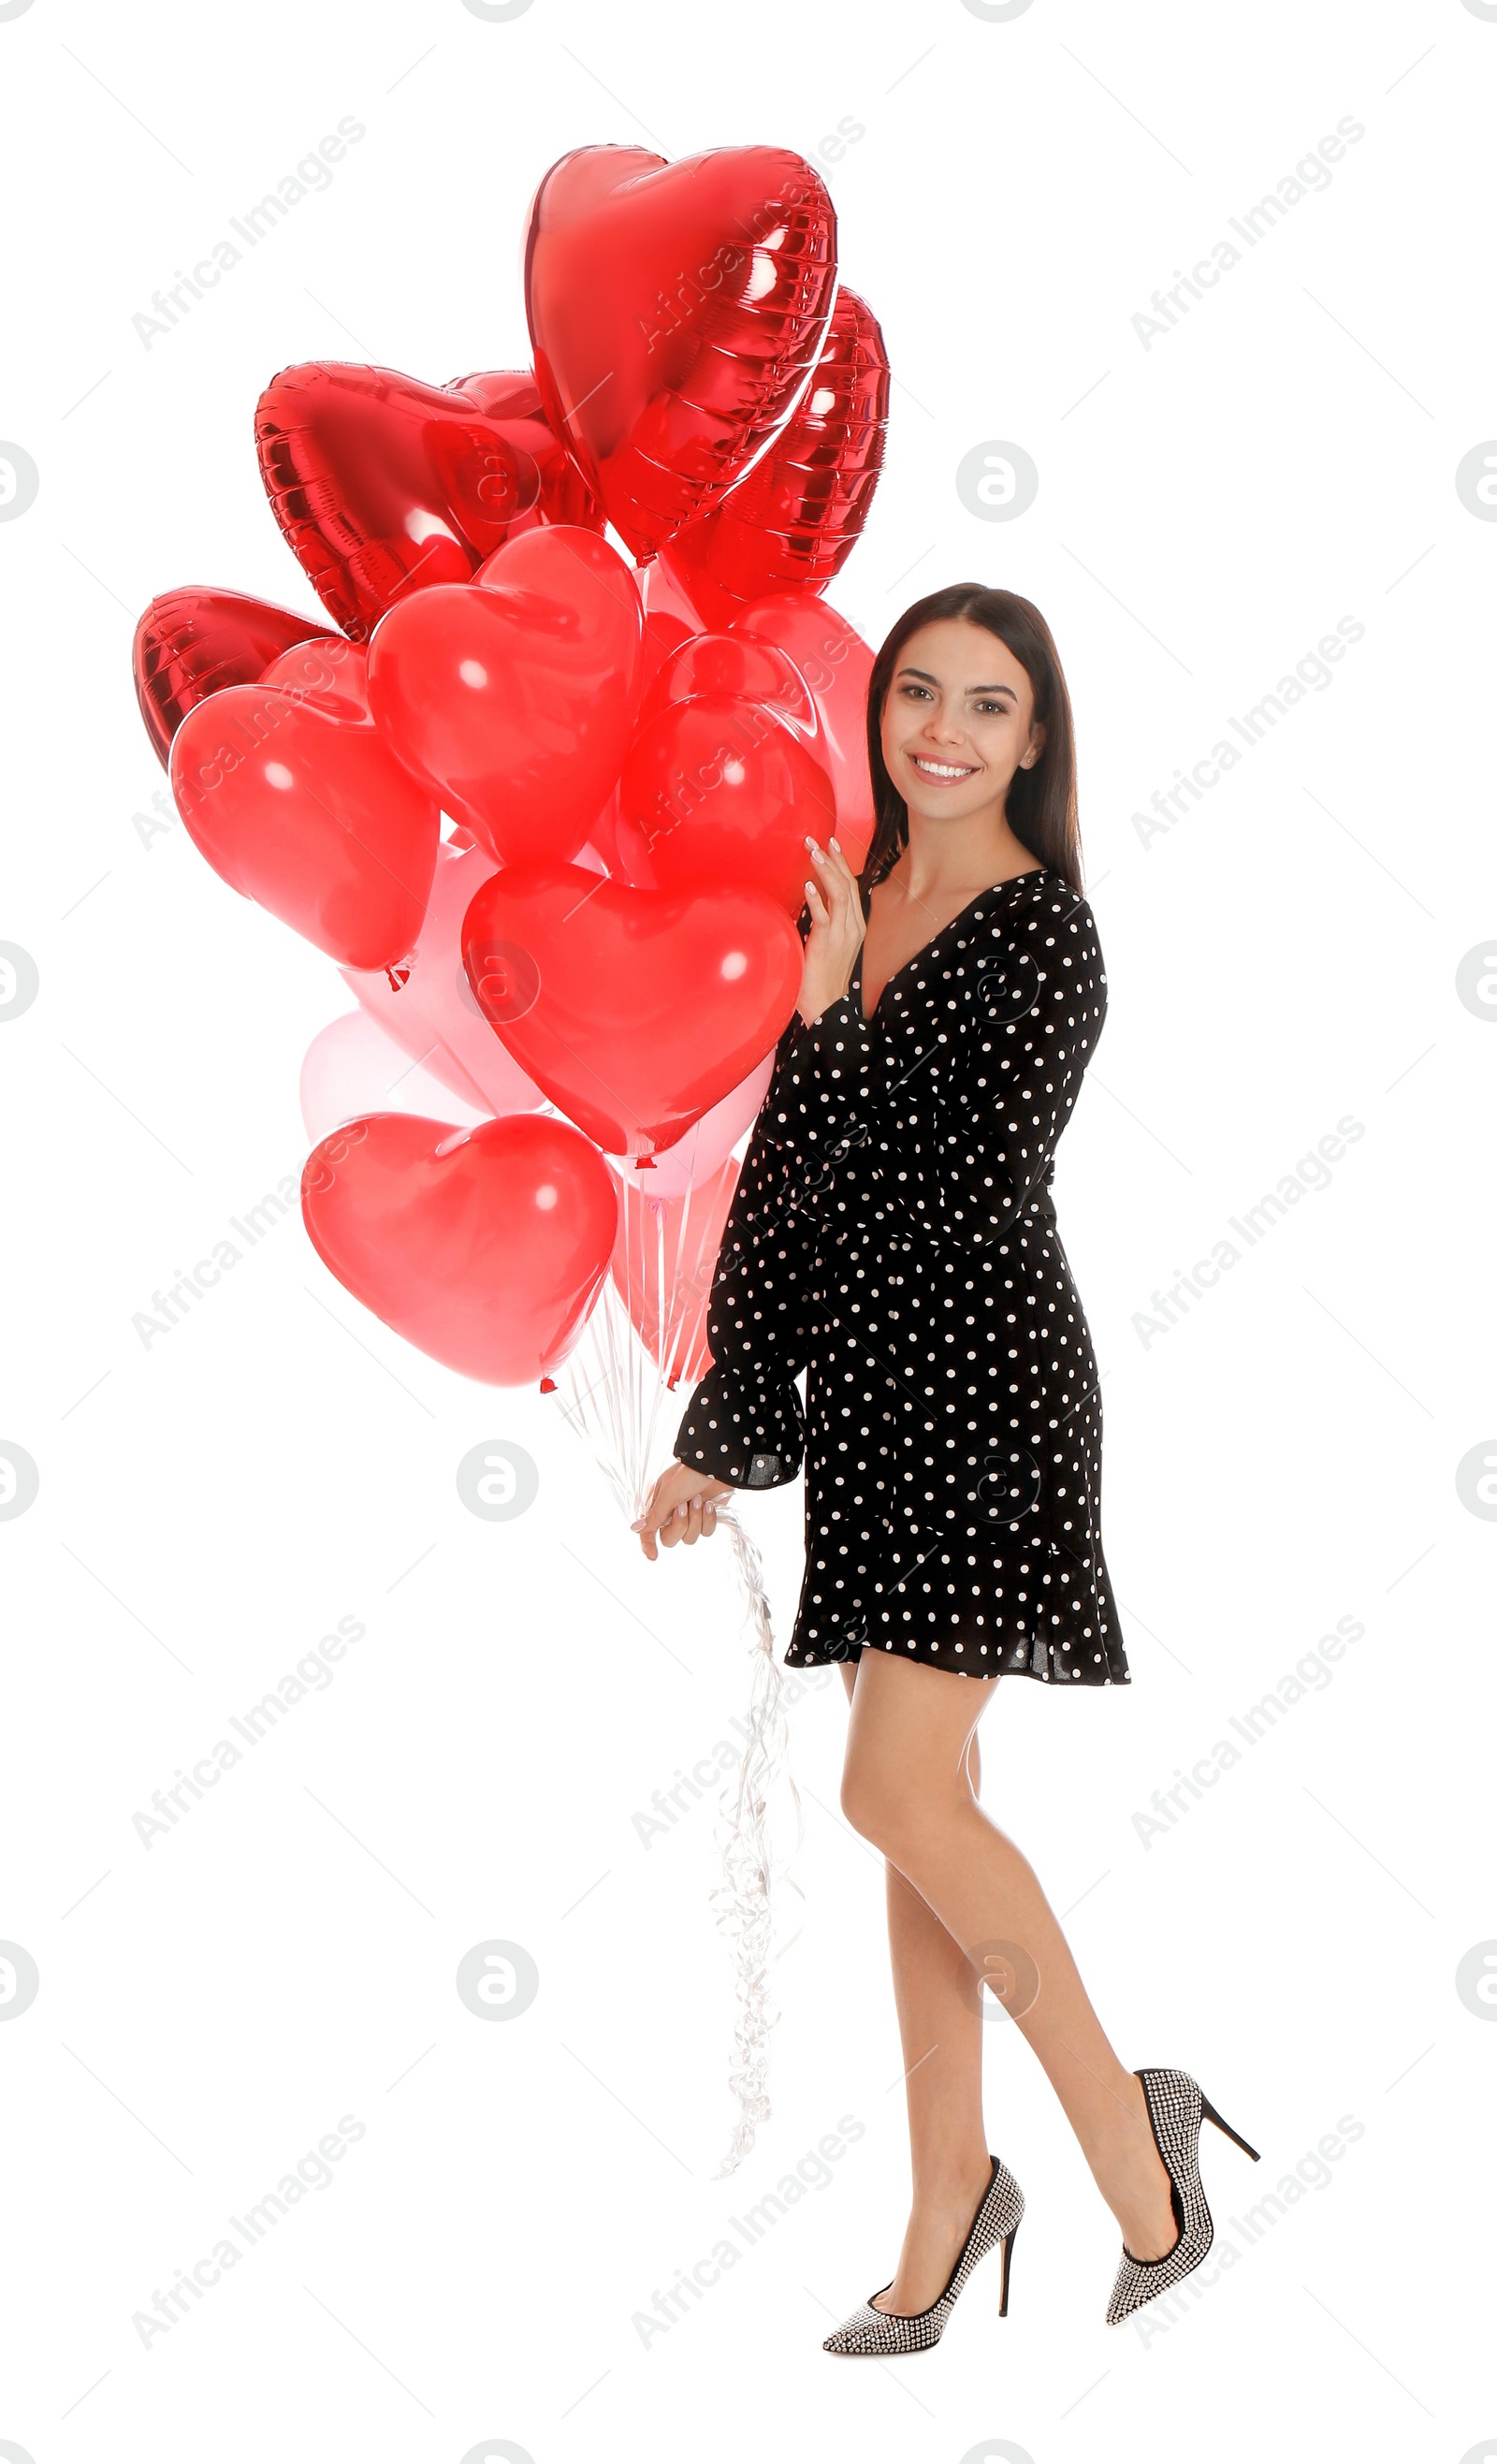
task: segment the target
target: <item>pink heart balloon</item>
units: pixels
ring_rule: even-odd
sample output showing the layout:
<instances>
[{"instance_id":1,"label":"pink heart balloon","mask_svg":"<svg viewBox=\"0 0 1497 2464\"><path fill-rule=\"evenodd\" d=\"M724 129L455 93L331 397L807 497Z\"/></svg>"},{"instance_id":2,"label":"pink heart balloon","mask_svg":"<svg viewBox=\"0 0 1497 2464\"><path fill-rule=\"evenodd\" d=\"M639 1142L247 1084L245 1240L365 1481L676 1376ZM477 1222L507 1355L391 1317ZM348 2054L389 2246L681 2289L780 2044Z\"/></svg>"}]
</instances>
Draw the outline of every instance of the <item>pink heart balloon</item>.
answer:
<instances>
[{"instance_id":1,"label":"pink heart balloon","mask_svg":"<svg viewBox=\"0 0 1497 2464\"><path fill-rule=\"evenodd\" d=\"M363 1007L404 1052L479 1112L493 1116L533 1111L546 1101L541 1090L511 1056L478 1008L461 963L461 925L478 887L497 869L492 856L462 834L439 847L431 896L411 959L391 971L340 970Z\"/></svg>"}]
</instances>

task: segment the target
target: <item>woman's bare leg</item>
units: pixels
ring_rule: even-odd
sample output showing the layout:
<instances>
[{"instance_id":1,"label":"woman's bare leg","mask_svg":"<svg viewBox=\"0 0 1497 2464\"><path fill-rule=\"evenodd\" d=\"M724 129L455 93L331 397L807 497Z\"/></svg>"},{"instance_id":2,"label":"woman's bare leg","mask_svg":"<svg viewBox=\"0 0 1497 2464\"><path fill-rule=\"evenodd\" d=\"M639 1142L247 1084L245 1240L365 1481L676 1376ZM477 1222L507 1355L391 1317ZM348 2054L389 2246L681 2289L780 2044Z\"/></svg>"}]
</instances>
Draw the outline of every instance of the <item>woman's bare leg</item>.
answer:
<instances>
[{"instance_id":1,"label":"woman's bare leg","mask_svg":"<svg viewBox=\"0 0 1497 2464\"><path fill-rule=\"evenodd\" d=\"M998 1941L1020 1947L1039 1975L1031 2006L1012 2013L1049 2078L1129 2250L1140 2259L1161 2255L1177 2238L1167 2175L1157 2153L1138 2079L1116 2057L1092 2009L1062 1930L1028 1862L978 1805L964 1774L966 1749L995 1684L900 1661L880 1651L864 1649L853 1686L841 1804L848 1819L914 1887L964 1954ZM946 2278L922 2271L908 2299L898 2278L882 2306L918 2310L936 2298ZM940 2239L934 2227L919 2236L926 2247Z\"/></svg>"},{"instance_id":2,"label":"woman's bare leg","mask_svg":"<svg viewBox=\"0 0 1497 2464\"><path fill-rule=\"evenodd\" d=\"M888 1926L895 2003L903 2052L912 2175L912 2210L897 2270L876 2307L908 2313L929 2306L945 2285L991 2172L980 2101L983 2023L970 1963L959 1946L898 1867L885 1859ZM976 1735L970 1740L968 1784L974 1796L980 1781ZM843 1675L850 1704L854 1692L855 1664L844 1664Z\"/></svg>"}]
</instances>

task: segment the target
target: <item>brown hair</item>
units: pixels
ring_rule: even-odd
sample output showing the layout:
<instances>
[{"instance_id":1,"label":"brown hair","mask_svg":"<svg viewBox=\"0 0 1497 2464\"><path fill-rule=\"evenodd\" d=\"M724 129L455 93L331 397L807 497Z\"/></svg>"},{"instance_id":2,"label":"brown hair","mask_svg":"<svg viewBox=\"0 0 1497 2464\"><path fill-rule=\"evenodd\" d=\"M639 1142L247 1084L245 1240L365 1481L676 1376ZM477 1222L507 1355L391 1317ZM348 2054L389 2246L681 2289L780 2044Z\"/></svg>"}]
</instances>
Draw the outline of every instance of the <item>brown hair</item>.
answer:
<instances>
[{"instance_id":1,"label":"brown hair","mask_svg":"<svg viewBox=\"0 0 1497 2464\"><path fill-rule=\"evenodd\" d=\"M1029 677L1034 698L1034 719L1046 729L1043 748L1033 768L1017 770L1008 789L1005 819L1019 841L1079 894L1083 890L1073 724L1069 697L1054 639L1043 615L1031 602L1007 590L971 583L952 584L913 604L897 621L877 653L869 680L866 734L876 823L859 879L865 894L891 870L909 842L908 809L889 775L882 754L881 724L886 698L904 646L926 625L956 619L985 628L1008 648Z\"/></svg>"}]
</instances>

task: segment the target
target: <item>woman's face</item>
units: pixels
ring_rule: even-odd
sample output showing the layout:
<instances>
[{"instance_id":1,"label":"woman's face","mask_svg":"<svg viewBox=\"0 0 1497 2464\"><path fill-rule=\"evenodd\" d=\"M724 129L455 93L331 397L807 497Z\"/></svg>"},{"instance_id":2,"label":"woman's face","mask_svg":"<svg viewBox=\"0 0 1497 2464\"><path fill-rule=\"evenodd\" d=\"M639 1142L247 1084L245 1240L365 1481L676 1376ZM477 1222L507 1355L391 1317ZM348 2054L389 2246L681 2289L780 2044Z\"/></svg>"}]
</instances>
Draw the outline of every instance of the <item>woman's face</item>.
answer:
<instances>
[{"instance_id":1,"label":"woman's face","mask_svg":"<svg viewBox=\"0 0 1497 2464\"><path fill-rule=\"evenodd\" d=\"M1044 743L1044 728L1034 726L1030 677L1009 649L985 627L954 618L921 627L905 644L886 698L881 724L882 753L892 781L911 811L926 819L965 819L1002 801L1020 764L1032 767Z\"/></svg>"}]
</instances>

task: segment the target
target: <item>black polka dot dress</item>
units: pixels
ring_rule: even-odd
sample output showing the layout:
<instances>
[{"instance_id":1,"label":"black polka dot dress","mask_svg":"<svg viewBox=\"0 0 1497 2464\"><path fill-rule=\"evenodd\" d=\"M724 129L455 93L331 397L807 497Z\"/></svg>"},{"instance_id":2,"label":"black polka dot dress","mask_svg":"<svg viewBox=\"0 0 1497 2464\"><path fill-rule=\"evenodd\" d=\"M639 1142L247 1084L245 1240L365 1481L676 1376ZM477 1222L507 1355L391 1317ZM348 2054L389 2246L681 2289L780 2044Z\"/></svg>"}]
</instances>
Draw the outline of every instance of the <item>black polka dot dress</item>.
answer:
<instances>
[{"instance_id":1,"label":"black polka dot dress","mask_svg":"<svg viewBox=\"0 0 1497 2464\"><path fill-rule=\"evenodd\" d=\"M1100 1540L1101 1417L1095 1358L1048 1195L1055 1151L1106 1015L1106 979L1090 906L1044 867L983 891L887 982L870 1021L863 1016L861 950L848 993L808 1027L797 1012L784 1031L726 1223L707 1312L713 1367L695 1389L675 1439L677 1458L740 1488L782 1485L805 1466L805 1570L785 1661L802 1665L848 1660L871 1647L979 1680L1014 1672L1065 1685L1127 1683L1127 1663Z\"/></svg>"}]
</instances>

